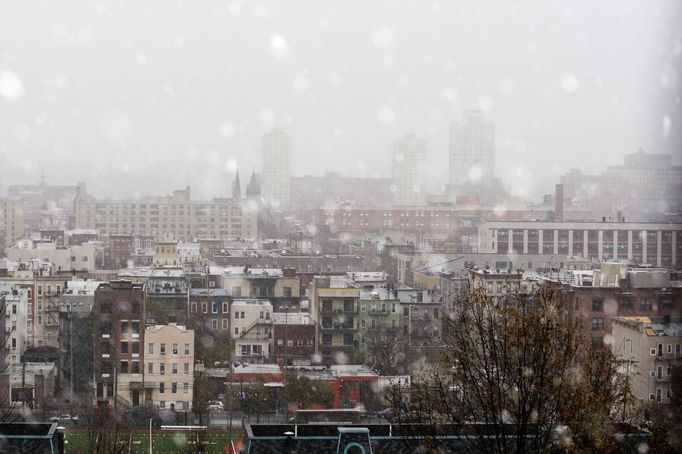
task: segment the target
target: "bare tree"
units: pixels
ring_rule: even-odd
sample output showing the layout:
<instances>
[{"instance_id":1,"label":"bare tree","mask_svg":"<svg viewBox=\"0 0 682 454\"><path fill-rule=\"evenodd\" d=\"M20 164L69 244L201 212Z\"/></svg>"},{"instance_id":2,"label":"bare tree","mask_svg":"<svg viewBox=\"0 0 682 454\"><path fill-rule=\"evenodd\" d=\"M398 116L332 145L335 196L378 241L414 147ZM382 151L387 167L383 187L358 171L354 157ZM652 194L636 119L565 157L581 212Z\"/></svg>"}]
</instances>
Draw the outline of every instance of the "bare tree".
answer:
<instances>
[{"instance_id":1,"label":"bare tree","mask_svg":"<svg viewBox=\"0 0 682 454\"><path fill-rule=\"evenodd\" d=\"M397 329L390 329L380 328L382 329L369 330L366 338L368 357L373 358L372 365L381 375L392 375L397 373L397 368L398 364L404 356L407 348L407 345L401 337Z\"/></svg>"},{"instance_id":2,"label":"bare tree","mask_svg":"<svg viewBox=\"0 0 682 454\"><path fill-rule=\"evenodd\" d=\"M86 429L84 433L84 441L77 446L71 448L77 454L83 453L96 454L121 454L128 453L132 446L132 432L128 426L125 416L109 407L97 407L92 410L90 414L86 416Z\"/></svg>"},{"instance_id":3,"label":"bare tree","mask_svg":"<svg viewBox=\"0 0 682 454\"><path fill-rule=\"evenodd\" d=\"M398 423L420 422L451 426L448 430L461 430L471 436L461 438L471 450L500 453L538 451L560 448L601 449L612 439L608 423L614 420L623 400L628 394L627 384L619 373L619 362L608 349L595 350L585 334L583 321L572 317L570 302L563 298L556 285L545 282L527 291L518 280L512 284L513 291L507 297L492 297L473 284L457 298L452 313L444 321L444 354L437 370L411 389L408 396L397 387L391 390L388 397Z\"/></svg>"}]
</instances>

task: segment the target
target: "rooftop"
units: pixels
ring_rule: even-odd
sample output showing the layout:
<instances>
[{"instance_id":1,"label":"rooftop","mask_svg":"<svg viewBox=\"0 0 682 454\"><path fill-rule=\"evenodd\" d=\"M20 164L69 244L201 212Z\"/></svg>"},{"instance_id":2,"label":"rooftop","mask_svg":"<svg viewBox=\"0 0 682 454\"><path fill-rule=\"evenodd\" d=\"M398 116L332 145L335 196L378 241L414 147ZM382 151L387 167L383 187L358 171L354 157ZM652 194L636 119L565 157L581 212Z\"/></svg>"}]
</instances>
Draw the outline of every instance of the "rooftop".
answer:
<instances>
[{"instance_id":1,"label":"rooftop","mask_svg":"<svg viewBox=\"0 0 682 454\"><path fill-rule=\"evenodd\" d=\"M614 317L613 319L629 324L632 328L636 327L638 331L650 337L661 336L677 336L682 337L682 318L672 318L669 320L659 317L630 316L631 317Z\"/></svg>"}]
</instances>

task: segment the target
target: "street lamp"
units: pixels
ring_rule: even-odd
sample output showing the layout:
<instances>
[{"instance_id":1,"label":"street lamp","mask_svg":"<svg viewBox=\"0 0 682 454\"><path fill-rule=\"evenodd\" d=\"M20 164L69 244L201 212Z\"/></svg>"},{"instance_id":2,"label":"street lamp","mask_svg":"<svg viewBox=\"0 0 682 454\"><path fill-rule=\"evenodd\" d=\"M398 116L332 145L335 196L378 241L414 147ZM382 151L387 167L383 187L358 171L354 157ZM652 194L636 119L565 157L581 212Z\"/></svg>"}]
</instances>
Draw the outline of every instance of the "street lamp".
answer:
<instances>
[{"instance_id":1,"label":"street lamp","mask_svg":"<svg viewBox=\"0 0 682 454\"><path fill-rule=\"evenodd\" d=\"M292 308L286 305L281 307L285 314L285 326L283 352L283 362L282 381L283 385L282 392L282 397L284 397L284 389L286 385L286 373L287 359L288 327L288 311ZM285 421L288 411L286 399L284 399L285 411Z\"/></svg>"}]
</instances>

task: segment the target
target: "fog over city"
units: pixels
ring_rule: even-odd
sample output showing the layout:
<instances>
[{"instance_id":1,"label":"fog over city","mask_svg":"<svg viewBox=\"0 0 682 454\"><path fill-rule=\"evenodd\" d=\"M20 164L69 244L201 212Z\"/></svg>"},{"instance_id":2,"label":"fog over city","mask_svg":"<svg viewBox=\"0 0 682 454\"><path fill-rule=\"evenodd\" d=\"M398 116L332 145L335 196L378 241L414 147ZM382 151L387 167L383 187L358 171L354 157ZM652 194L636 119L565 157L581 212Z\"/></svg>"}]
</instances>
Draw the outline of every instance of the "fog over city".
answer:
<instances>
[{"instance_id":1,"label":"fog over city","mask_svg":"<svg viewBox=\"0 0 682 454\"><path fill-rule=\"evenodd\" d=\"M165 194L191 184L194 198L228 196L236 169L245 182L252 171L261 172L262 135L275 126L290 134L292 145L291 176L340 172L345 176L391 177L394 141L412 133L426 141L426 192L441 194L449 179L450 126L467 110L481 110L495 128L494 172L513 194L534 199L552 191L560 176L575 167L590 175L603 172L610 165L622 165L624 156L641 148L647 153L672 155L673 164L682 164L682 81L682 3L675 1L555 1L487 2L473 1L295 2L152 1L144 2L42 1L0 1L0 157L2 194L12 184L35 184L43 177L48 184L87 183L88 192L98 197L123 198Z\"/></svg>"},{"instance_id":2,"label":"fog over city","mask_svg":"<svg viewBox=\"0 0 682 454\"><path fill-rule=\"evenodd\" d=\"M682 453L682 0L265 0L14 0L0 0L0 452L79 454L432 453Z\"/></svg>"}]
</instances>

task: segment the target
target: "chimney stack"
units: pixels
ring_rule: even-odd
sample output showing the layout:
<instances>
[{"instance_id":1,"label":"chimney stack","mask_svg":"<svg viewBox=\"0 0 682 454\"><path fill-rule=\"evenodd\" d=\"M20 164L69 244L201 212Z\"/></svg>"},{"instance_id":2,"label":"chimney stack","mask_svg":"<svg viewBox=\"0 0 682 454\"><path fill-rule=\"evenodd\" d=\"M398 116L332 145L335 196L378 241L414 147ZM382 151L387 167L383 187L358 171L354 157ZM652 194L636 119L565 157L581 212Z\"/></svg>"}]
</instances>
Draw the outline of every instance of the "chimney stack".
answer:
<instances>
[{"instance_id":1,"label":"chimney stack","mask_svg":"<svg viewBox=\"0 0 682 454\"><path fill-rule=\"evenodd\" d=\"M563 221L563 184L556 184L555 189L555 221Z\"/></svg>"}]
</instances>

